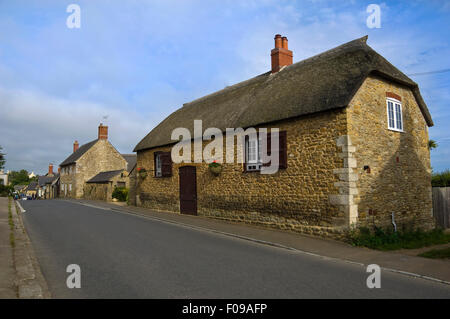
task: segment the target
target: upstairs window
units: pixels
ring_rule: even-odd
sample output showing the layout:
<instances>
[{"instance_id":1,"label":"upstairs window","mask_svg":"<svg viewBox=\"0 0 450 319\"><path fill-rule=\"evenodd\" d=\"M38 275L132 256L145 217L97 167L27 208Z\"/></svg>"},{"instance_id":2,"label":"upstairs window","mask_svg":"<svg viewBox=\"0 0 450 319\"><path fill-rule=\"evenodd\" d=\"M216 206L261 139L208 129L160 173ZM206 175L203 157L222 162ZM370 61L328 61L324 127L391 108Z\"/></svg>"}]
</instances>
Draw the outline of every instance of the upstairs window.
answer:
<instances>
[{"instance_id":1,"label":"upstairs window","mask_svg":"<svg viewBox=\"0 0 450 319\"><path fill-rule=\"evenodd\" d=\"M401 102L397 100L392 98L388 98L387 101L387 109L388 125L388 129L396 131L403 132L402 108Z\"/></svg>"}]
</instances>

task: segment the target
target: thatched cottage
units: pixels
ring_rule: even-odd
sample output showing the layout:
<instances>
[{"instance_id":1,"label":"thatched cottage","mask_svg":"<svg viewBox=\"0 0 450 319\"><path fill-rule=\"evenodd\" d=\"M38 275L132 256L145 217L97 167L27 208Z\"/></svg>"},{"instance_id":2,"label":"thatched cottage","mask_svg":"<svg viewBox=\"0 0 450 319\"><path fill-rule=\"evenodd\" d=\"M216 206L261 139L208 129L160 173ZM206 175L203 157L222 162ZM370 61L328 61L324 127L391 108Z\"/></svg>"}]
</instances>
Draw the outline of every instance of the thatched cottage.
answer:
<instances>
[{"instance_id":1,"label":"thatched cottage","mask_svg":"<svg viewBox=\"0 0 450 319\"><path fill-rule=\"evenodd\" d=\"M272 70L186 104L165 119L137 144L137 186L135 192L137 205L159 210L202 215L226 220L241 221L309 233L337 236L351 225L391 225L393 216L398 226L413 225L427 228L433 225L432 213L430 156L428 146L428 127L434 124L416 83L404 74L366 44L367 37L360 38L292 65L293 54L288 48L287 38L276 35L274 48L271 53ZM224 132L228 128L279 128L279 171L274 174L259 174L262 165L257 144L251 143L246 139L240 151L244 153L245 163L223 163L219 176L212 174L207 163L172 163L170 152L176 141L171 139L171 132L177 127L187 128L193 136L193 120L203 120L203 129L214 127Z\"/></svg>"}]
</instances>

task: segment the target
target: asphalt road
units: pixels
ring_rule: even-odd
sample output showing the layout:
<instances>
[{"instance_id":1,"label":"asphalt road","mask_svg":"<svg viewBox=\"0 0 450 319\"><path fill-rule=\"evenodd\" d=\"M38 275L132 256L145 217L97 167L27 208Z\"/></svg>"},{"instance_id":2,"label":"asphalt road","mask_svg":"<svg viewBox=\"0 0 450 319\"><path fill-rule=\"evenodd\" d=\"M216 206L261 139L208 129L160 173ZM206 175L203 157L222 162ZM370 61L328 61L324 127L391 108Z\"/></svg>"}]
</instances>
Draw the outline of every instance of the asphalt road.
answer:
<instances>
[{"instance_id":1,"label":"asphalt road","mask_svg":"<svg viewBox=\"0 0 450 319\"><path fill-rule=\"evenodd\" d=\"M381 272L381 289L370 289L365 285L368 274L363 266L337 261L332 261L302 253L269 246L137 216L86 206L71 202L56 200L39 201L20 201L26 212L23 216L25 225L34 247L44 275L54 298L450 298L450 286L443 284L385 271ZM66 280L70 274L65 271L68 264L78 264L81 269L81 288L67 289Z\"/></svg>"}]
</instances>

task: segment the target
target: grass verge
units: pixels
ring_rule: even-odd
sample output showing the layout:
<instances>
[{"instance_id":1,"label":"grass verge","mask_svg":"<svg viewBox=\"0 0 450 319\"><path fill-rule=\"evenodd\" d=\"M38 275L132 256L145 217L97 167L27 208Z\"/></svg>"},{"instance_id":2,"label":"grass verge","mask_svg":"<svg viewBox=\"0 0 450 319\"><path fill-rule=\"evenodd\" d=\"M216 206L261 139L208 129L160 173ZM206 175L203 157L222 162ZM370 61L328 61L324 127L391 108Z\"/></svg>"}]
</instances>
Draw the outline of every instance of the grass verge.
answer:
<instances>
[{"instance_id":1,"label":"grass verge","mask_svg":"<svg viewBox=\"0 0 450 319\"><path fill-rule=\"evenodd\" d=\"M450 247L447 248L431 250L418 255L419 256L428 258L439 259L450 259Z\"/></svg>"},{"instance_id":2,"label":"grass verge","mask_svg":"<svg viewBox=\"0 0 450 319\"><path fill-rule=\"evenodd\" d=\"M373 249L387 251L387 250L410 249L414 249L433 245L449 243L450 241L450 234L446 233L440 229L435 229L428 231L424 231L419 229L414 231L400 231L394 232L391 230L384 230L375 226L373 232L367 228L361 228L349 232L348 237L348 241L355 246L364 246Z\"/></svg>"},{"instance_id":3,"label":"grass verge","mask_svg":"<svg viewBox=\"0 0 450 319\"><path fill-rule=\"evenodd\" d=\"M8 221L10 228L10 243L13 248L15 247L14 227L14 223L12 215L11 202L11 197L9 197L8 200Z\"/></svg>"}]
</instances>

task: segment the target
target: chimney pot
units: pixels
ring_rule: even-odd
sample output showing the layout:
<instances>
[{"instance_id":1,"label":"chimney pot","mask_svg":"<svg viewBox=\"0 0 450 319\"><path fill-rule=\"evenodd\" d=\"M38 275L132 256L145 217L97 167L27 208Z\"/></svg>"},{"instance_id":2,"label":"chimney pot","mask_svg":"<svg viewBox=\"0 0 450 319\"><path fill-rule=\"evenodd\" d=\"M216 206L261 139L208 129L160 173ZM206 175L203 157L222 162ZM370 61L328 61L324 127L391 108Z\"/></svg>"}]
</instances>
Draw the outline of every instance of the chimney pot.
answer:
<instances>
[{"instance_id":1,"label":"chimney pot","mask_svg":"<svg viewBox=\"0 0 450 319\"><path fill-rule=\"evenodd\" d=\"M77 140L73 143L73 152L76 152L78 150L79 146L79 144Z\"/></svg>"},{"instance_id":2,"label":"chimney pot","mask_svg":"<svg viewBox=\"0 0 450 319\"><path fill-rule=\"evenodd\" d=\"M288 41L287 37L282 37L282 48L287 49L288 49Z\"/></svg>"},{"instance_id":3,"label":"chimney pot","mask_svg":"<svg viewBox=\"0 0 450 319\"><path fill-rule=\"evenodd\" d=\"M281 48L282 46L282 38L280 34L277 34L277 36L276 34L274 38L275 42L275 48Z\"/></svg>"},{"instance_id":4,"label":"chimney pot","mask_svg":"<svg viewBox=\"0 0 450 319\"><path fill-rule=\"evenodd\" d=\"M287 37L283 37L278 34L275 37L275 48L271 52L271 59L272 73L279 72L282 67L290 65L293 63L293 54L291 50L288 50L288 41Z\"/></svg>"},{"instance_id":5,"label":"chimney pot","mask_svg":"<svg viewBox=\"0 0 450 319\"><path fill-rule=\"evenodd\" d=\"M101 122L98 128L98 139L103 139L107 140L108 138L108 126L104 126Z\"/></svg>"}]
</instances>

